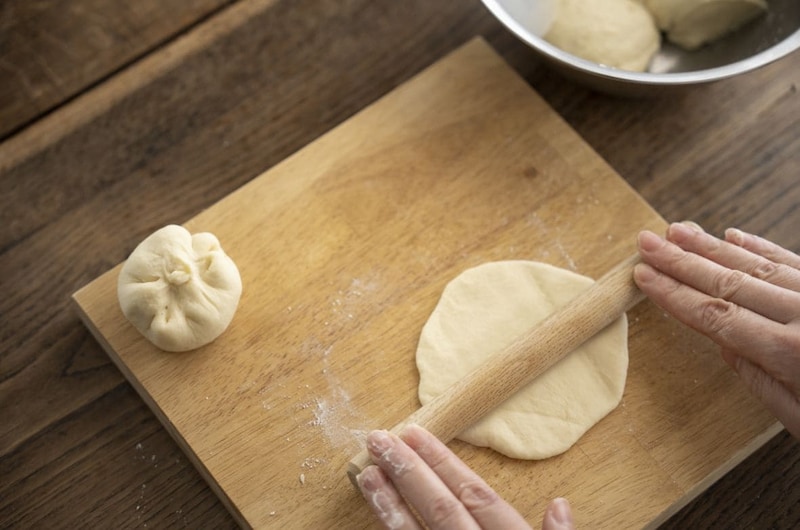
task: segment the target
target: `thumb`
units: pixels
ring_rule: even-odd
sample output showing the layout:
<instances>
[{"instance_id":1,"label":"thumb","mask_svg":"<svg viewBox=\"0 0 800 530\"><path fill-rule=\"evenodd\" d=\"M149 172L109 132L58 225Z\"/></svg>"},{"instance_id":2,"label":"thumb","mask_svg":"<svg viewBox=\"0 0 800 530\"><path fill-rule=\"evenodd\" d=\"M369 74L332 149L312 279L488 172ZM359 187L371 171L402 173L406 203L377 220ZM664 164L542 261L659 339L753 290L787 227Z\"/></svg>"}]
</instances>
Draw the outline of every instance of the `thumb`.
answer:
<instances>
[{"instance_id":1,"label":"thumb","mask_svg":"<svg viewBox=\"0 0 800 530\"><path fill-rule=\"evenodd\" d=\"M548 506L545 513L542 525L542 530L575 530L571 509L568 501L564 498L555 498Z\"/></svg>"},{"instance_id":2,"label":"thumb","mask_svg":"<svg viewBox=\"0 0 800 530\"><path fill-rule=\"evenodd\" d=\"M795 438L800 438L800 402L786 387L766 372L759 366L729 350L723 349L721 353L725 362L731 366L751 393L761 401Z\"/></svg>"}]
</instances>

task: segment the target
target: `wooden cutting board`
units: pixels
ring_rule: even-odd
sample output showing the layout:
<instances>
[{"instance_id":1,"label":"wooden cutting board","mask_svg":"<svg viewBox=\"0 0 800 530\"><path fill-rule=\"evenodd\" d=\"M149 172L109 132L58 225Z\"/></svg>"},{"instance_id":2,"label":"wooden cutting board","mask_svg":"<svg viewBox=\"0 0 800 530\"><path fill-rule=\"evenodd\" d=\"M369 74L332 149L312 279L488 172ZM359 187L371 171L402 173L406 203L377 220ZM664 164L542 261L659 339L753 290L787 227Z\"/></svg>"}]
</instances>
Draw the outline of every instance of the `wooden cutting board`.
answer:
<instances>
[{"instance_id":1,"label":"wooden cutting board","mask_svg":"<svg viewBox=\"0 0 800 530\"><path fill-rule=\"evenodd\" d=\"M417 409L415 351L418 335L446 283L464 269L492 260L534 259L597 277L635 250L634 237L642 227L662 231L666 223L522 80L480 39L476 39L185 224L192 231L213 231L240 268L245 291L231 327L211 345L190 353L172 354L156 350L123 319L116 298L117 266L73 295L86 324L243 526L262 528L367 528L376 524L345 474L347 461L359 450L369 429L390 427ZM713 345L645 301L630 312L630 370L622 404L563 455L539 462L518 461L456 441L449 445L537 526L548 500L561 494L571 499L579 526L586 528L629 528L658 524L781 428L721 362Z\"/></svg>"}]
</instances>

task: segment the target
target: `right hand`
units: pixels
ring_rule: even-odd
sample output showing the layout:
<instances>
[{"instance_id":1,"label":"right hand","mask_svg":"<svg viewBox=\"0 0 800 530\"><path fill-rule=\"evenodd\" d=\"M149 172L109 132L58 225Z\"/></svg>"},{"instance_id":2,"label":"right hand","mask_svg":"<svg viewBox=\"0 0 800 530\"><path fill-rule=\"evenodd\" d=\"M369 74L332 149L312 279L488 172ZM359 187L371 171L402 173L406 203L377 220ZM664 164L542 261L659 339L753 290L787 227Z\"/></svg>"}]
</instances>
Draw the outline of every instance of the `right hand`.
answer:
<instances>
[{"instance_id":1,"label":"right hand","mask_svg":"<svg viewBox=\"0 0 800 530\"><path fill-rule=\"evenodd\" d=\"M669 227L665 239L647 230L639 234L639 250L643 263L635 267L634 278L640 289L656 303L680 321L706 335L720 345L722 357L738 374L750 391L764 403L794 437L800 439L800 256L762 238L734 229L726 230L724 241L706 233L696 226L676 222Z\"/></svg>"}]
</instances>

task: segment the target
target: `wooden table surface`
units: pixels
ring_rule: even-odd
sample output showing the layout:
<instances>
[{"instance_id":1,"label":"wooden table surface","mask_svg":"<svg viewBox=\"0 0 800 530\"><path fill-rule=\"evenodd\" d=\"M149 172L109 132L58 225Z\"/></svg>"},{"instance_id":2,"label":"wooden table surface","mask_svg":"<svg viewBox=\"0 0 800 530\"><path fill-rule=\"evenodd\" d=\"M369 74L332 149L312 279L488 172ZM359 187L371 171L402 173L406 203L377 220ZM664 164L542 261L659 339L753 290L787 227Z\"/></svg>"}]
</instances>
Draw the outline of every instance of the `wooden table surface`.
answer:
<instances>
[{"instance_id":1,"label":"wooden table surface","mask_svg":"<svg viewBox=\"0 0 800 530\"><path fill-rule=\"evenodd\" d=\"M75 0L71 2L7 0L0 5L0 228L0 528L159 528L163 527L228 528L236 524L153 415L80 322L69 295L125 258L140 240L162 225L185 221L344 120L474 36L481 35L667 220L693 219L715 234L732 225L760 234L800 252L800 53L753 73L667 98L634 101L596 93L556 75L495 21L477 0L450 2L363 0L173 0L165 1ZM800 525L800 445L783 431L668 521L664 528L793 528Z\"/></svg>"}]
</instances>

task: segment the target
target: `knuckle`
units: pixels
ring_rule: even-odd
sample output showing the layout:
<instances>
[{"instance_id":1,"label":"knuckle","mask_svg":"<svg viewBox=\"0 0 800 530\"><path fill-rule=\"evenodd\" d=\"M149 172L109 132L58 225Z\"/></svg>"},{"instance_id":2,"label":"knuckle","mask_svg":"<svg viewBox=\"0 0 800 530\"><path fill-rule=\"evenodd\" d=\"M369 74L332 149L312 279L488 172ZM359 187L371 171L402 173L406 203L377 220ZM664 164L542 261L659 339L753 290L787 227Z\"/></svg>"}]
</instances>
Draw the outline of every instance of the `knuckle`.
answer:
<instances>
[{"instance_id":1,"label":"knuckle","mask_svg":"<svg viewBox=\"0 0 800 530\"><path fill-rule=\"evenodd\" d=\"M720 299L712 299L703 303L700 311L701 321L704 329L714 336L726 342L734 326L734 322L737 316L738 306L726 300Z\"/></svg>"},{"instance_id":2,"label":"knuckle","mask_svg":"<svg viewBox=\"0 0 800 530\"><path fill-rule=\"evenodd\" d=\"M779 268L775 263L765 260L759 260L751 269L750 274L756 278L767 281L778 274Z\"/></svg>"},{"instance_id":3,"label":"knuckle","mask_svg":"<svg viewBox=\"0 0 800 530\"><path fill-rule=\"evenodd\" d=\"M448 522L453 521L460 515L460 510L464 506L453 497L449 496L438 496L430 502L429 507L428 520L433 527L444 527Z\"/></svg>"},{"instance_id":4,"label":"knuckle","mask_svg":"<svg viewBox=\"0 0 800 530\"><path fill-rule=\"evenodd\" d=\"M484 509L498 503L499 497L495 491L482 481L470 481L460 485L460 491L459 498L466 508L471 511Z\"/></svg>"},{"instance_id":5,"label":"knuckle","mask_svg":"<svg viewBox=\"0 0 800 530\"><path fill-rule=\"evenodd\" d=\"M750 275L738 270L726 270L721 272L713 279L714 293L715 295L725 299L730 299L740 292L743 287L750 279Z\"/></svg>"},{"instance_id":6,"label":"knuckle","mask_svg":"<svg viewBox=\"0 0 800 530\"><path fill-rule=\"evenodd\" d=\"M771 261L765 260L756 264L751 270L751 274L754 278L778 285L782 283L782 280L789 278L792 271L790 267L781 264L777 264Z\"/></svg>"}]
</instances>

